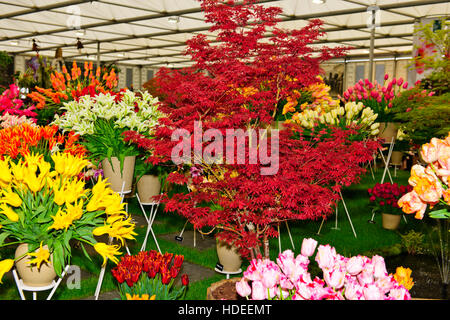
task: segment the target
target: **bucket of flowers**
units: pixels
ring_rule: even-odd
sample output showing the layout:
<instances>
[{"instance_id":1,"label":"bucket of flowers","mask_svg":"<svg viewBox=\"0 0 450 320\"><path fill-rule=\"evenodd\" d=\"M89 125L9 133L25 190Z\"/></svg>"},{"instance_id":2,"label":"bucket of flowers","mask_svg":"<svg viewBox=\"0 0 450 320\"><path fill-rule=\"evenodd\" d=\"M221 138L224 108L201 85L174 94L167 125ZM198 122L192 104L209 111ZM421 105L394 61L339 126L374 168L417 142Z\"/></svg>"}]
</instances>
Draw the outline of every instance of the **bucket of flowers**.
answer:
<instances>
[{"instance_id":1,"label":"bucket of flowers","mask_svg":"<svg viewBox=\"0 0 450 320\"><path fill-rule=\"evenodd\" d=\"M94 238L105 233L117 240L134 239L134 225L128 217L119 195L113 192L106 182L100 178L92 189L86 188L84 181L77 177L89 162L83 157L69 153L57 152L50 155L51 160L47 161L42 154L30 152L13 159L6 155L0 162L0 248L10 245L19 245L13 258L0 261L0 278L15 265L24 284L34 287L49 285L57 275L61 276L63 270L70 262L72 253L71 240L78 241L85 255L90 259L85 249L84 244L91 245L103 258L103 265L109 259L117 264L120 246L99 242ZM44 269L50 273L44 280L38 276Z\"/></svg>"},{"instance_id":2,"label":"bucket of flowers","mask_svg":"<svg viewBox=\"0 0 450 320\"><path fill-rule=\"evenodd\" d=\"M398 200L405 194L411 191L412 187L408 185L407 186L399 185L396 183L385 182L387 183L378 183L372 188L368 189L370 204L374 211L382 212L382 227L389 230L396 230L400 223L401 217L403 213L398 204Z\"/></svg>"},{"instance_id":3,"label":"bucket of flowers","mask_svg":"<svg viewBox=\"0 0 450 320\"><path fill-rule=\"evenodd\" d=\"M409 291L413 285L410 269L398 268L395 275L388 274L383 257L376 255L371 258L364 256L345 257L337 253L334 247L328 245L319 245L314 260L310 259L316 250L318 242L312 238L303 240L301 251L296 257L290 249L280 253L275 262L268 259L253 259L240 281L236 282L236 291L241 296L253 300L387 300L412 300ZM323 280L317 276L313 279L308 269L311 261L316 261L323 274Z\"/></svg>"},{"instance_id":4,"label":"bucket of flowers","mask_svg":"<svg viewBox=\"0 0 450 320\"><path fill-rule=\"evenodd\" d=\"M142 251L135 255L127 255L123 256L118 264L111 271L114 277L118 282L119 289L122 300L175 300L183 297L189 283L189 279L187 274L181 275L181 287L177 288L173 285L180 271L185 256L166 253L162 254L154 250L150 251Z\"/></svg>"}]
</instances>

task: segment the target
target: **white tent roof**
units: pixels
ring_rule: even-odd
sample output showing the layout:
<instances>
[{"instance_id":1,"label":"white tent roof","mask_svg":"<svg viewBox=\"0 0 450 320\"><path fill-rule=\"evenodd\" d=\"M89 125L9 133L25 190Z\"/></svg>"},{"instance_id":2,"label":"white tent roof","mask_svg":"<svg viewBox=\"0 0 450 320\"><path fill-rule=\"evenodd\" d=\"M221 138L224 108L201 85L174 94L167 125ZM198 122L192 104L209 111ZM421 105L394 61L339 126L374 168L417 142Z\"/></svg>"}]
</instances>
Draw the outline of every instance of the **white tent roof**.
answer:
<instances>
[{"instance_id":1,"label":"white tent roof","mask_svg":"<svg viewBox=\"0 0 450 320\"><path fill-rule=\"evenodd\" d=\"M56 48L62 47L64 58L81 60L90 59L97 60L98 43L102 61L157 67L170 63L176 66L189 65L189 58L183 55L186 40L199 33L207 34L214 41L214 34L208 33L209 25L204 22L204 16L200 9L200 3L195 0L101 0L97 1L77 0L17 0L10 2L0 0L0 50L18 54L32 54L32 40L35 39L40 49L40 54L53 57ZM322 4L313 3L313 0L262 0L263 5L283 7L281 27L296 28L304 26L307 20L314 18L322 18L327 36L319 42L332 46L337 45L348 45L356 47L348 53L352 55L367 55L370 44L370 31L366 25L370 14L366 9L376 1L358 0L328 0ZM414 23L423 17L434 16L448 16L450 12L450 2L446 0L379 0L375 3L380 9L380 27L376 29L375 40L375 54L399 54L411 51ZM84 47L80 52L76 46L79 37Z\"/></svg>"}]
</instances>

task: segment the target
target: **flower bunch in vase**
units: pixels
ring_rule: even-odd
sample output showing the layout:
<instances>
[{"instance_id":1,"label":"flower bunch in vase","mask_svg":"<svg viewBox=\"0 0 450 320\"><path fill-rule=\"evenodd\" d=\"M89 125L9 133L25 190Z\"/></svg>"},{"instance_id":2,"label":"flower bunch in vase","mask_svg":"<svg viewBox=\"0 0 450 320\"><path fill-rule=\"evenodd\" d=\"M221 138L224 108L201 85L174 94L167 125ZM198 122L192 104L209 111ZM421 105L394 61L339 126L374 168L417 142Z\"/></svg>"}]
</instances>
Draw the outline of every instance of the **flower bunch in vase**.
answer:
<instances>
[{"instance_id":1,"label":"flower bunch in vase","mask_svg":"<svg viewBox=\"0 0 450 320\"><path fill-rule=\"evenodd\" d=\"M326 112L320 112L316 110L307 109L300 113L294 114L291 119L286 120L287 123L293 122L299 124L306 132L310 132L313 127L316 132L325 129L328 131L333 127L338 127L342 129L353 128L358 132L352 139L363 140L371 136L376 136L379 132L379 123L375 122L377 116L370 107L366 107L360 102L347 102L344 107L338 107Z\"/></svg>"},{"instance_id":2,"label":"flower bunch in vase","mask_svg":"<svg viewBox=\"0 0 450 320\"><path fill-rule=\"evenodd\" d=\"M410 292L392 275L388 274L383 257L375 255L371 258L359 255L348 258L337 253L335 249L329 245L319 245L314 259L323 273L323 279L316 276L313 280L308 270L311 258L316 250L317 241L311 238L303 240L301 251L296 257L290 249L280 253L275 262L268 259L254 259L239 282L236 283L236 290L239 295L254 300L391 300L411 300ZM403 277L402 282L409 282Z\"/></svg>"},{"instance_id":3,"label":"flower bunch in vase","mask_svg":"<svg viewBox=\"0 0 450 320\"><path fill-rule=\"evenodd\" d=\"M36 86L34 91L27 95L36 105L39 120L39 124L47 124L52 121L54 114L61 114L62 110L60 109L64 102L77 101L82 96L87 95L94 96L99 93L113 92L117 85L118 77L113 67L110 71L98 67L94 73L92 61L91 63L84 62L84 73L79 67L75 60L69 73L65 65L62 68L62 72L54 71L50 76L51 84L50 88Z\"/></svg>"},{"instance_id":4,"label":"flower bunch in vase","mask_svg":"<svg viewBox=\"0 0 450 320\"><path fill-rule=\"evenodd\" d=\"M26 262L39 270L43 264L52 264L57 275L61 275L64 267L69 264L72 250L70 240L78 240L85 254L84 244L91 245L103 258L103 265L109 259L117 263L120 246L99 242L93 237L105 234L122 242L126 239L134 239L134 226L124 209L120 196L112 191L104 180L99 179L92 189L86 188L84 182L77 177L89 162L83 157L61 152L51 154L51 161L46 161L41 154L29 153L16 160L6 157L0 161L0 247L19 244L28 244L23 254L16 254L15 259L7 259L1 262L0 276L15 264L34 255L35 259ZM14 240L7 243L6 239Z\"/></svg>"},{"instance_id":5,"label":"flower bunch in vase","mask_svg":"<svg viewBox=\"0 0 450 320\"><path fill-rule=\"evenodd\" d=\"M377 121L381 123L391 122L393 118L393 113L391 110L393 107L393 103L394 99L402 87L405 90L408 86L408 82L404 82L402 78L397 79L395 78L388 82L389 76L387 73L384 77L384 81L383 85L377 83L376 81L372 82L367 79L360 79L354 86L347 89L343 94L342 100L345 102L353 101L358 102L362 102L366 107L370 107L378 116Z\"/></svg>"},{"instance_id":6,"label":"flower bunch in vase","mask_svg":"<svg viewBox=\"0 0 450 320\"><path fill-rule=\"evenodd\" d=\"M35 106L29 106L25 105L23 101L20 97L19 87L15 84L11 84L8 89L5 90L0 97L0 113L3 117L8 114L11 115L15 115L20 117L23 116L31 118L35 123L36 119L33 118L37 115L34 111Z\"/></svg>"},{"instance_id":7,"label":"flower bunch in vase","mask_svg":"<svg viewBox=\"0 0 450 320\"><path fill-rule=\"evenodd\" d=\"M181 279L182 286L179 288L174 287L174 282L180 272L184 258L182 255L175 255L167 252L163 254L154 250L149 251L142 251L135 255L127 255L123 256L118 264L111 271L114 277L118 282L122 300L129 300L139 298L142 300L175 300L181 298L186 291L189 281L187 274L182 274Z\"/></svg>"},{"instance_id":8,"label":"flower bunch in vase","mask_svg":"<svg viewBox=\"0 0 450 320\"><path fill-rule=\"evenodd\" d=\"M372 188L368 189L370 204L374 209L382 213L397 214L401 216L402 212L397 202L403 195L412 190L412 188L408 185L405 186L394 183L387 182L385 183L378 183Z\"/></svg>"},{"instance_id":9,"label":"flower bunch in vase","mask_svg":"<svg viewBox=\"0 0 450 320\"><path fill-rule=\"evenodd\" d=\"M95 96L85 95L78 100L65 103L62 108L66 112L61 116L55 116L54 124L58 125L63 131L72 131L79 135L82 143L89 152L89 156L93 161L102 162L103 168L109 165L113 172L118 171L112 160L113 156L120 166L120 172L122 172L126 157L130 158L130 178L132 179L134 168L134 159L139 153L137 146L124 141L123 133L130 130L149 136L162 114L158 109L158 99L145 92L138 95L131 91L127 90L117 95L101 93ZM125 190L131 189L131 182L127 177ZM116 191L120 191L122 186L119 180L120 185L114 187Z\"/></svg>"}]
</instances>

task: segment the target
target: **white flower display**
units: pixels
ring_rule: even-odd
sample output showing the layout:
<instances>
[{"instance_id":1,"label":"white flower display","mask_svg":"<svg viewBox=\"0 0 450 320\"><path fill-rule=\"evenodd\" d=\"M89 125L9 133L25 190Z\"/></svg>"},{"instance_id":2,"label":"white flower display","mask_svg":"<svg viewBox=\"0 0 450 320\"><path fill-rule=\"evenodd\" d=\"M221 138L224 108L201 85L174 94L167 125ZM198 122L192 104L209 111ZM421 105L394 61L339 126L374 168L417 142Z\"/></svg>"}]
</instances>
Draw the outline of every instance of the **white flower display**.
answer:
<instances>
[{"instance_id":1,"label":"white flower display","mask_svg":"<svg viewBox=\"0 0 450 320\"><path fill-rule=\"evenodd\" d=\"M310 129L319 124L346 126L354 125L359 127L359 131L365 131L369 133L369 135L374 136L379 133L379 123L374 123L378 115L374 113L370 107L366 107L360 102L357 103L353 102L347 102L344 107L339 107L325 113L319 114L318 110L310 110L308 109L299 114L297 122L304 128Z\"/></svg>"},{"instance_id":2,"label":"white flower display","mask_svg":"<svg viewBox=\"0 0 450 320\"><path fill-rule=\"evenodd\" d=\"M105 94L101 93L93 97L88 95L80 97L79 101L72 101L65 103L62 108L66 112L61 116L56 115L53 124L57 125L65 131L73 131L81 136L85 135L94 134L96 120L101 119L113 121L115 128L133 130L143 134L151 134L154 127L163 115L158 109L158 98L152 96L147 92L142 92L140 97L131 91L127 90L123 94L121 101L115 102L115 96L108 93Z\"/></svg>"}]
</instances>

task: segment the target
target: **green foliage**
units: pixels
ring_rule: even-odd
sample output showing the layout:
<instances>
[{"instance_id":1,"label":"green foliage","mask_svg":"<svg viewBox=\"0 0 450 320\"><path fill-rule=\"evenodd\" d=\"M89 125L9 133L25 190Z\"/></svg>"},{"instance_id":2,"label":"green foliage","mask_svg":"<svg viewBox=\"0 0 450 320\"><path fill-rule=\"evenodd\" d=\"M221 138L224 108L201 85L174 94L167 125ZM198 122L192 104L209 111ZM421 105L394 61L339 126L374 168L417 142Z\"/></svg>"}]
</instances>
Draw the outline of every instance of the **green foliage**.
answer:
<instances>
[{"instance_id":1,"label":"green foliage","mask_svg":"<svg viewBox=\"0 0 450 320\"><path fill-rule=\"evenodd\" d=\"M135 145L126 143L123 138L122 133L130 129L127 128L116 128L113 120L109 120L98 118L94 125L94 133L87 135L81 142L89 152L89 156L92 161L98 161L98 163L107 158L111 163L111 157L117 157L120 162L120 168L123 169L123 163L126 156L137 156L139 153Z\"/></svg>"},{"instance_id":2,"label":"green foliage","mask_svg":"<svg viewBox=\"0 0 450 320\"><path fill-rule=\"evenodd\" d=\"M123 300L127 300L126 296L127 292L130 296L136 295L141 296L144 294L148 294L150 299L155 294L155 300L175 300L181 298L186 291L186 286L182 286L178 288L174 286L174 279L172 278L169 284L163 284L161 280L161 274L158 273L154 278L150 278L146 272L142 272L140 276L139 280L130 287L126 282L121 283L119 286L121 297Z\"/></svg>"},{"instance_id":3,"label":"green foliage","mask_svg":"<svg viewBox=\"0 0 450 320\"><path fill-rule=\"evenodd\" d=\"M444 138L450 131L450 93L446 93L440 96L425 97L421 98L416 98L416 101L410 101L409 106L410 110L402 112L398 112L395 117L395 120L401 122L400 128L414 144L421 145L430 141L433 137L440 138Z\"/></svg>"},{"instance_id":4,"label":"green foliage","mask_svg":"<svg viewBox=\"0 0 450 320\"><path fill-rule=\"evenodd\" d=\"M413 255L418 254L422 254L426 252L424 244L424 239L425 235L423 233L414 231L415 230L410 230L409 232L403 235L401 235L402 240L402 244L405 249L408 253L409 254Z\"/></svg>"}]
</instances>

